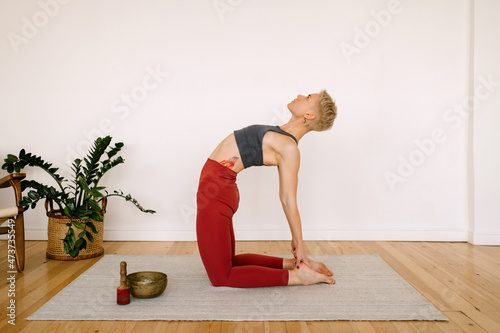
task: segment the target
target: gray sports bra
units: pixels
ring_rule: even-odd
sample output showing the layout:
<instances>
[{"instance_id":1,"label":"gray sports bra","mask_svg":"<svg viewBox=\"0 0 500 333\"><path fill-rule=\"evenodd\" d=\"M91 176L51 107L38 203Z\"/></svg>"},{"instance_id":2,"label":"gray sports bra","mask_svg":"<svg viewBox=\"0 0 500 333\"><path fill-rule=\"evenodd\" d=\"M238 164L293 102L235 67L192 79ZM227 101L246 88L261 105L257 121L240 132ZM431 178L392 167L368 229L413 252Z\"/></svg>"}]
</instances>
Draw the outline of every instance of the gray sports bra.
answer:
<instances>
[{"instance_id":1,"label":"gray sports bra","mask_svg":"<svg viewBox=\"0 0 500 333\"><path fill-rule=\"evenodd\" d=\"M265 125L253 125L234 131L235 138L244 168L247 168L251 166L259 166L264 165L263 160L262 140L266 132L271 131L289 136L294 139L297 144L298 142L294 136L282 130L279 126Z\"/></svg>"}]
</instances>

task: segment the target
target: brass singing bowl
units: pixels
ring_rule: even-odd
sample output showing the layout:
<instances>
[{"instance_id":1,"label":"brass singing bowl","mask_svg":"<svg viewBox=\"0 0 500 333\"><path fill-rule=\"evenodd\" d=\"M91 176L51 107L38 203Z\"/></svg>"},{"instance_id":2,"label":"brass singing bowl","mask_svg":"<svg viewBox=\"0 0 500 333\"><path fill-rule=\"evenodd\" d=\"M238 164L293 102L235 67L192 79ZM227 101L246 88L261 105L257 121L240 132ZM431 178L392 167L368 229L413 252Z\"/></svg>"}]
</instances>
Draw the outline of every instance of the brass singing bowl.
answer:
<instances>
[{"instance_id":1,"label":"brass singing bowl","mask_svg":"<svg viewBox=\"0 0 500 333\"><path fill-rule=\"evenodd\" d=\"M158 296L162 294L166 288L168 281L167 275L160 272L146 271L132 273L127 275L127 283L130 288L131 295L137 298L153 298Z\"/></svg>"}]
</instances>

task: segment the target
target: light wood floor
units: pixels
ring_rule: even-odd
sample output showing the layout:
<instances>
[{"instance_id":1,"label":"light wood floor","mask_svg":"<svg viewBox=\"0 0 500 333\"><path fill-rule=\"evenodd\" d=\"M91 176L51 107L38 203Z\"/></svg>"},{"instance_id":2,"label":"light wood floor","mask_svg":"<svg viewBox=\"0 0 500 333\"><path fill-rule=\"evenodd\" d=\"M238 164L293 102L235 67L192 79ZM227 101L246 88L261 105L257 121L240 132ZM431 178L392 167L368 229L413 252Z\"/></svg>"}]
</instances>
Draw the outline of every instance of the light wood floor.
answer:
<instances>
[{"instance_id":1,"label":"light wood floor","mask_svg":"<svg viewBox=\"0 0 500 333\"><path fill-rule=\"evenodd\" d=\"M53 261L45 258L45 241L28 241L26 247L26 271L16 276L15 297L8 297L9 287L7 280L7 246L5 241L0 241L0 279L2 283L0 289L0 332L97 332L101 333L114 332L283 332L488 332L500 332L500 247L486 246L474 246L464 243L406 242L355 242L311 241L305 242L309 254L378 254L393 268L449 318L450 322L414 322L410 321L376 322L348 322L344 321L320 322L179 322L154 321L150 322L116 321L29 321L25 319L96 262L99 258L74 262ZM105 242L105 254L161 255L159 254L188 255L197 254L196 242ZM252 252L272 254L289 254L289 242L237 242L237 253ZM16 300L16 327L7 323L8 305L11 298ZM330 268L335 272L335 267Z\"/></svg>"}]
</instances>

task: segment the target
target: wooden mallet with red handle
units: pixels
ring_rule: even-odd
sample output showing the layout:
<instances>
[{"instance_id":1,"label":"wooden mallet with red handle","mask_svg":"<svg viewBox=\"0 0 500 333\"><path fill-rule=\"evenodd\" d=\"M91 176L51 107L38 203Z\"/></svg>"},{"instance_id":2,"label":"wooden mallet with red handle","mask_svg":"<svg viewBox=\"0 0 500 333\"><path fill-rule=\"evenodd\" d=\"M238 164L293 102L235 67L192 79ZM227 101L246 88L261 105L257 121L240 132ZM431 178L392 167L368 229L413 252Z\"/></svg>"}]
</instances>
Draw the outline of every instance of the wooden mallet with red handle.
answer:
<instances>
[{"instance_id":1,"label":"wooden mallet with red handle","mask_svg":"<svg viewBox=\"0 0 500 333\"><path fill-rule=\"evenodd\" d=\"M123 260L120 264L121 269L120 270L120 285L117 289L117 304L121 305L125 305L130 303L130 289L127 285L126 276L127 275L126 268L127 263Z\"/></svg>"}]
</instances>

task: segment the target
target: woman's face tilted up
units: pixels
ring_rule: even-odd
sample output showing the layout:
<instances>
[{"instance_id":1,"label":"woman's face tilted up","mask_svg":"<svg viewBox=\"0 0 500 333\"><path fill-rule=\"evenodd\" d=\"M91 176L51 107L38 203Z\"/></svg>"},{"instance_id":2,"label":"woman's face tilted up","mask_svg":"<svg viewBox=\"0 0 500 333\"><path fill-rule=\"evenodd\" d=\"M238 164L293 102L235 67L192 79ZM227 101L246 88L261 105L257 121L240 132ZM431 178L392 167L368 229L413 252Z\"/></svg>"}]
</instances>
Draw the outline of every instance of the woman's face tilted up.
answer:
<instances>
[{"instance_id":1,"label":"woman's face tilted up","mask_svg":"<svg viewBox=\"0 0 500 333\"><path fill-rule=\"evenodd\" d=\"M319 94L315 93L316 94L310 94L306 96L298 95L297 98L290 102L287 107L290 111L294 117L299 118L309 115L314 112L315 108L319 102Z\"/></svg>"}]
</instances>

